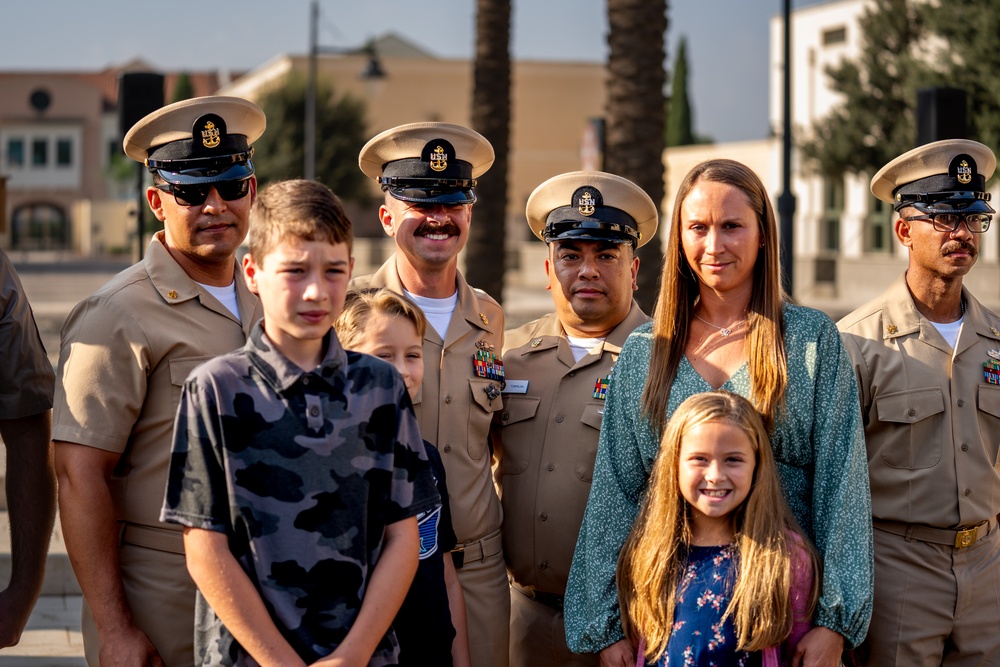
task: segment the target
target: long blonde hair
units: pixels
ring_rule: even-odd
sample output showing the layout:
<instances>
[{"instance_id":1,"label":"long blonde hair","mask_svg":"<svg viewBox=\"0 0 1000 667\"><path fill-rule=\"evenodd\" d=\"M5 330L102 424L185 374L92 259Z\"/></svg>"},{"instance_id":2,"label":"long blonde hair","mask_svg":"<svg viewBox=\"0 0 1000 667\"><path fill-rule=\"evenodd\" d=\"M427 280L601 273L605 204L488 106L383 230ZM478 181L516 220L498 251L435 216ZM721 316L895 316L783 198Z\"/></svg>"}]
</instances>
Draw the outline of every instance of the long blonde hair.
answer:
<instances>
[{"instance_id":1,"label":"long blonde hair","mask_svg":"<svg viewBox=\"0 0 1000 667\"><path fill-rule=\"evenodd\" d=\"M673 210L664 266L653 316L653 344L648 375L642 398L642 409L658 434L663 430L671 388L687 343L694 305L699 295L699 284L683 253L682 245L681 210L687 195L701 181L719 182L736 187L744 193L757 218L762 246L753 270L753 285L748 310L748 329L746 347L750 379L750 398L770 430L783 399L787 381L782 304L787 298L781 286L777 224L767 191L755 173L743 164L729 159L714 159L697 164L685 177L678 190Z\"/></svg>"},{"instance_id":2,"label":"long blonde hair","mask_svg":"<svg viewBox=\"0 0 1000 667\"><path fill-rule=\"evenodd\" d=\"M774 459L762 419L747 399L724 390L693 395L679 406L667 424L640 512L619 556L616 578L623 626L627 637L636 645L645 639L647 660L656 661L665 651L672 631L678 587L687 564L688 547L692 539L690 509L679 488L679 453L684 435L695 426L710 422L729 422L744 431L757 455L752 484L748 497L732 515L738 556L737 573L730 602L723 617L733 617L739 650L756 651L782 643L792 630L793 616L790 598L792 571L790 538L808 550L815 571L819 564L814 551L794 519L784 499ZM809 608L816 606L818 574L810 595Z\"/></svg>"}]
</instances>

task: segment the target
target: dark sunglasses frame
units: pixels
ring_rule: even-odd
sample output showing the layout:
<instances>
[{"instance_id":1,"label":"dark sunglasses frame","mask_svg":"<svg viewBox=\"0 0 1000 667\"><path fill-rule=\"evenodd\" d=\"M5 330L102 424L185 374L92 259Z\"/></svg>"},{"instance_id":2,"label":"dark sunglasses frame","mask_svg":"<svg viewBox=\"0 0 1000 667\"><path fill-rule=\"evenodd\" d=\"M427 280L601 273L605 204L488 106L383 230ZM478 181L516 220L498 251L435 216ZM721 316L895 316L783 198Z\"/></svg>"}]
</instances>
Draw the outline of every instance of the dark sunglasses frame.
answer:
<instances>
[{"instance_id":1,"label":"dark sunglasses frame","mask_svg":"<svg viewBox=\"0 0 1000 667\"><path fill-rule=\"evenodd\" d=\"M221 198L226 201L234 201L244 197L249 193L250 177L241 179L200 184L178 184L166 183L154 185L158 190L172 194L179 205L186 206L200 206L205 202L211 189L215 188Z\"/></svg>"},{"instance_id":2,"label":"dark sunglasses frame","mask_svg":"<svg viewBox=\"0 0 1000 667\"><path fill-rule=\"evenodd\" d=\"M959 225L964 222L971 233L978 234L985 233L990 227L992 215L978 212L972 213L941 212L943 213L937 213L903 217L907 221L911 221L918 220L931 222L935 230L942 232L947 232L951 233L957 230ZM985 223L981 224L981 229L974 228L968 221L968 216L979 216L985 219ZM954 223L950 225L939 219L947 216L954 216L957 218Z\"/></svg>"}]
</instances>

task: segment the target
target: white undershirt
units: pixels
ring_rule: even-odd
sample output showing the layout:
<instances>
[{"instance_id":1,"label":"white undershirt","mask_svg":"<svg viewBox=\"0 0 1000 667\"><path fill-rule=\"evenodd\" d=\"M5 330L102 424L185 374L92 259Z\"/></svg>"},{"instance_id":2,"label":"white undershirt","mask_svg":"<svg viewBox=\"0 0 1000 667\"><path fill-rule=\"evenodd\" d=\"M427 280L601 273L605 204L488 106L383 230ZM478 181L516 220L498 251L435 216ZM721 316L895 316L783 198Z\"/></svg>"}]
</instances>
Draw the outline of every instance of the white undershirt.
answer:
<instances>
[{"instance_id":1,"label":"white undershirt","mask_svg":"<svg viewBox=\"0 0 1000 667\"><path fill-rule=\"evenodd\" d=\"M419 296L404 290L406 296L416 304L424 313L429 323L443 340L446 335L451 318L457 304L457 290L452 296L442 299Z\"/></svg>"},{"instance_id":2,"label":"white undershirt","mask_svg":"<svg viewBox=\"0 0 1000 667\"><path fill-rule=\"evenodd\" d=\"M198 283L200 285L223 305L235 316L238 321L240 319L237 296L234 281L225 287L219 287Z\"/></svg>"},{"instance_id":3,"label":"white undershirt","mask_svg":"<svg viewBox=\"0 0 1000 667\"><path fill-rule=\"evenodd\" d=\"M932 324L953 349L956 346L964 319L964 316L958 320L950 323L939 323L931 321Z\"/></svg>"},{"instance_id":4,"label":"white undershirt","mask_svg":"<svg viewBox=\"0 0 1000 667\"><path fill-rule=\"evenodd\" d=\"M576 362L578 362L586 355L596 348L606 339L602 338L580 338L567 335L567 339Z\"/></svg>"}]
</instances>

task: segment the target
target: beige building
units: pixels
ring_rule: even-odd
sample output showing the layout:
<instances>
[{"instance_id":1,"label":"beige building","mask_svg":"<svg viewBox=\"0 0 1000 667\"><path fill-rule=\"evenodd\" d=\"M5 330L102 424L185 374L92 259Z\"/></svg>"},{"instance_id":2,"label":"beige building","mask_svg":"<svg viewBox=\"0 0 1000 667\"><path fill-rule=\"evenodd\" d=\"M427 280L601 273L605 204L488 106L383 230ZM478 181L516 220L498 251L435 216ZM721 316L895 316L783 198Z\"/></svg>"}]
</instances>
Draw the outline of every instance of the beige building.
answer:
<instances>
[{"instance_id":1,"label":"beige building","mask_svg":"<svg viewBox=\"0 0 1000 667\"><path fill-rule=\"evenodd\" d=\"M138 61L97 72L0 72L0 196L0 244L10 252L33 251L93 255L132 250L135 246L136 171L133 165L114 167L114 155L123 160L117 110L118 78L121 72L152 70L146 63ZM191 73L190 78L196 95L212 94L219 85L219 76L214 73ZM174 73L165 75L165 89L168 100L178 75Z\"/></svg>"},{"instance_id":2,"label":"beige building","mask_svg":"<svg viewBox=\"0 0 1000 667\"><path fill-rule=\"evenodd\" d=\"M511 114L506 246L513 251L530 235L523 212L529 195L538 184L558 173L581 169L584 138L592 120L603 115L605 103L605 67L600 63L513 61L512 65ZM331 82L337 95L347 94L365 102L369 136L406 122L439 121L471 126L473 61L439 58L391 33L374 42L384 77L375 79L361 77L369 63L368 54L335 55L321 54L317 59L317 79ZM219 93L257 100L271 87L282 85L293 72L304 77L308 70L308 55L280 55L220 89ZM350 212L356 221L377 221L378 200L366 210ZM360 272L365 261L363 241L359 246ZM362 228L379 234L377 226L358 224ZM380 193L374 181L371 185L372 195Z\"/></svg>"}]
</instances>

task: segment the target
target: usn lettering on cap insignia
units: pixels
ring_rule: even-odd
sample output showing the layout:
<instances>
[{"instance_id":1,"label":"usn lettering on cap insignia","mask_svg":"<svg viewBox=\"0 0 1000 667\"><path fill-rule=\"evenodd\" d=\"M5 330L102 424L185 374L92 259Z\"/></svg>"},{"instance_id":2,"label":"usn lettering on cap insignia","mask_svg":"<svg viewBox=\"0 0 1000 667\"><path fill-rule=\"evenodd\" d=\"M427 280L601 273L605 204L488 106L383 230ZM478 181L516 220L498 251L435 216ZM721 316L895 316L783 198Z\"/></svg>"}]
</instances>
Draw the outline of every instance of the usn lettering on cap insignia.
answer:
<instances>
[{"instance_id":1,"label":"usn lettering on cap insignia","mask_svg":"<svg viewBox=\"0 0 1000 667\"><path fill-rule=\"evenodd\" d=\"M589 216L596 212L594 199L591 193L586 190L581 196L578 207L578 210L581 215Z\"/></svg>"},{"instance_id":2,"label":"usn lettering on cap insignia","mask_svg":"<svg viewBox=\"0 0 1000 667\"><path fill-rule=\"evenodd\" d=\"M221 141L221 134L215 123L210 120L205 123L205 124L201 132L202 140L202 144L207 148L214 148L218 147Z\"/></svg>"},{"instance_id":3,"label":"usn lettering on cap insignia","mask_svg":"<svg viewBox=\"0 0 1000 667\"><path fill-rule=\"evenodd\" d=\"M972 170L967 161L963 159L956 168L956 176L958 181L963 184L967 184L971 182L972 178Z\"/></svg>"},{"instance_id":4,"label":"usn lettering on cap insignia","mask_svg":"<svg viewBox=\"0 0 1000 667\"><path fill-rule=\"evenodd\" d=\"M446 151L442 146L438 145L432 152L429 164L431 169L437 172L443 171L447 168L448 162L448 157Z\"/></svg>"}]
</instances>

